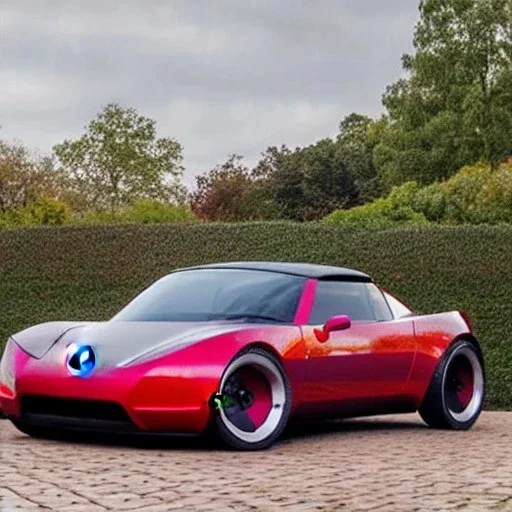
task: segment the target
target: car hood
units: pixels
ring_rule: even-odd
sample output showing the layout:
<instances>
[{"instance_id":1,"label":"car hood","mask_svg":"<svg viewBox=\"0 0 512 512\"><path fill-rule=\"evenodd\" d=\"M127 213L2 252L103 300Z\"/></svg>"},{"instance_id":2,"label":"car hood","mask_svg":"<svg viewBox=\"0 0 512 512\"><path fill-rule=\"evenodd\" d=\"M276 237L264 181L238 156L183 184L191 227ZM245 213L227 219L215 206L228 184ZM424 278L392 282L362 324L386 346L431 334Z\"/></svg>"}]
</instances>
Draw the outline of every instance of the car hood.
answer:
<instances>
[{"instance_id":1,"label":"car hood","mask_svg":"<svg viewBox=\"0 0 512 512\"><path fill-rule=\"evenodd\" d=\"M56 349L65 348L72 343L92 346L97 353L102 366L125 366L141 358L145 359L154 355L174 351L204 339L240 330L243 325L239 323L215 322L196 323L184 322L132 322L110 321L94 323L81 323L61 322L39 325L12 336L13 340L25 351L33 357L40 359L53 347Z\"/></svg>"}]
</instances>

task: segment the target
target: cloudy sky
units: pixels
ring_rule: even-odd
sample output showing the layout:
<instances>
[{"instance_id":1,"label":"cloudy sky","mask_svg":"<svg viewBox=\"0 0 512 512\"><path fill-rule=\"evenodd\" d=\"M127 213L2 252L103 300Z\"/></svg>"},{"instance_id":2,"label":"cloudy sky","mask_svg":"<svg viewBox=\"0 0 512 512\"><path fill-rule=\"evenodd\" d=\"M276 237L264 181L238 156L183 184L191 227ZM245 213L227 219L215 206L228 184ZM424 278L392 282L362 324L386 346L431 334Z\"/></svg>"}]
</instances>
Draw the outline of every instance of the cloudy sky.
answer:
<instances>
[{"instance_id":1,"label":"cloudy sky","mask_svg":"<svg viewBox=\"0 0 512 512\"><path fill-rule=\"evenodd\" d=\"M85 124L107 103L114 102L133 107L157 121L159 135L176 137L183 144L187 183L192 184L194 174L206 171L233 153L245 155L248 164L254 164L267 146L285 144L293 147L335 134L340 118L353 111L373 115L381 113L380 97L386 86L401 75L400 56L410 50L413 28L418 16L418 0L0 0L0 138L20 141L46 154L54 144L81 133Z\"/></svg>"}]
</instances>

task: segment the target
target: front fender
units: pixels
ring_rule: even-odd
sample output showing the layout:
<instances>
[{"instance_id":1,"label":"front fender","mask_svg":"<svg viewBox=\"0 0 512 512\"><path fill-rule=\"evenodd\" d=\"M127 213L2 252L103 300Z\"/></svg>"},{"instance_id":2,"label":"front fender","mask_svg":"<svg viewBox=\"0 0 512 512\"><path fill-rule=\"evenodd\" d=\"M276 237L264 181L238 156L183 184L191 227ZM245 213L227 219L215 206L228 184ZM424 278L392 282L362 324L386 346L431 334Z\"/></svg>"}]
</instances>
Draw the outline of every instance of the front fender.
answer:
<instances>
[{"instance_id":1,"label":"front fender","mask_svg":"<svg viewBox=\"0 0 512 512\"><path fill-rule=\"evenodd\" d=\"M197 432L204 430L209 420L211 412L211 396L217 392L224 371L234 357L242 350L250 346L264 347L280 358L291 385L293 398L292 411L300 404L302 386L304 377L304 344L294 338L301 332L296 327L280 328L265 332L253 327L235 333L225 334L199 342L154 360L127 367L123 370L139 370L143 375L129 396L128 407L131 414L144 429L164 429L171 424ZM268 339L260 343L259 339Z\"/></svg>"}]
</instances>

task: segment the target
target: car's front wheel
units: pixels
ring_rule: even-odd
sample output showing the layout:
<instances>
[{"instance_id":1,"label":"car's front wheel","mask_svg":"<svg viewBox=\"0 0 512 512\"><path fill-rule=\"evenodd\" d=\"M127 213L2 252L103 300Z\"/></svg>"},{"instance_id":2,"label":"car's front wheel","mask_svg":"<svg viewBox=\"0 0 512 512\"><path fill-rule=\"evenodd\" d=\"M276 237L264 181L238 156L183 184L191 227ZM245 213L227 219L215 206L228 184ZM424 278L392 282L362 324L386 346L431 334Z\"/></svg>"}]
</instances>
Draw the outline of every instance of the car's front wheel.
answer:
<instances>
[{"instance_id":1,"label":"car's front wheel","mask_svg":"<svg viewBox=\"0 0 512 512\"><path fill-rule=\"evenodd\" d=\"M482 357L471 342L464 340L457 341L447 350L437 368L419 412L424 421L431 427L464 430L469 429L476 421L480 414L483 405L485 388L485 380Z\"/></svg>"},{"instance_id":2,"label":"car's front wheel","mask_svg":"<svg viewBox=\"0 0 512 512\"><path fill-rule=\"evenodd\" d=\"M267 448L275 442L285 428L291 409L291 388L281 363L273 354L258 347L253 347L239 353L227 367L222 377L218 393L214 400L216 411L215 423L217 432L222 441L231 448L242 450L255 450Z\"/></svg>"}]
</instances>

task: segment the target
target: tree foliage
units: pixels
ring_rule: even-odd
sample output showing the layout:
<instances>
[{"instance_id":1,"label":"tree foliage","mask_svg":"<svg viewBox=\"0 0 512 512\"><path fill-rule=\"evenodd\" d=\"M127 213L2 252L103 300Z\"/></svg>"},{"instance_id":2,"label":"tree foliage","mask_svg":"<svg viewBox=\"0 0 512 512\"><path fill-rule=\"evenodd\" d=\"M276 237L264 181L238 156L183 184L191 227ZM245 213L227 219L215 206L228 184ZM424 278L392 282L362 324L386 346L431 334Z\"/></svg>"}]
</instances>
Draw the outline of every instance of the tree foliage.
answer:
<instances>
[{"instance_id":1,"label":"tree foliage","mask_svg":"<svg viewBox=\"0 0 512 512\"><path fill-rule=\"evenodd\" d=\"M295 152L292 162L293 167L301 177L301 184L298 207L296 211L299 220L316 220L336 208L350 207L357 203L357 192L354 180L344 160L340 145L331 139L324 139ZM286 187L281 186L278 204L287 205L287 192Z\"/></svg>"},{"instance_id":2,"label":"tree foliage","mask_svg":"<svg viewBox=\"0 0 512 512\"><path fill-rule=\"evenodd\" d=\"M381 135L377 124L371 118L356 114L352 114L341 121L339 134L335 140L327 138L305 147L292 149L285 146L267 148L257 165L251 170L242 163L242 157L233 155L224 163L196 179L196 190L191 197L191 206L196 215L206 220L236 221L241 220L284 219L303 221L320 219L334 209L354 206L379 195L380 185L372 158L372 152Z\"/></svg>"},{"instance_id":3,"label":"tree foliage","mask_svg":"<svg viewBox=\"0 0 512 512\"><path fill-rule=\"evenodd\" d=\"M512 223L512 165L503 164L494 172L488 164L481 163L474 166L466 166L446 181L438 182L422 187L415 181L409 181L399 186L393 187L390 194L386 197L353 209L335 211L326 218L326 222L370 228L380 228L405 224L420 225L430 223L451 224Z\"/></svg>"},{"instance_id":4,"label":"tree foliage","mask_svg":"<svg viewBox=\"0 0 512 512\"><path fill-rule=\"evenodd\" d=\"M11 212L18 209L26 207L42 198L56 198L59 194L59 181L58 176L53 167L53 161L49 158L36 158L25 146L16 143L11 144L0 140L0 213Z\"/></svg>"},{"instance_id":5,"label":"tree foliage","mask_svg":"<svg viewBox=\"0 0 512 512\"><path fill-rule=\"evenodd\" d=\"M386 113L378 121L354 112L340 121L338 136L319 140L303 147L270 146L254 168L250 170L239 156L234 155L196 179L196 190L189 196L190 206L200 219L228 221L278 219L301 221L318 220L334 210L346 210L363 205L389 193L395 187L411 181L416 182L421 190L417 200L426 201L432 210L425 217L441 215L442 196L439 183L453 176L460 168L483 161L495 172L512 148L512 0L420 0L420 19L415 29L412 55L403 55L402 62L407 76L390 85L382 98ZM183 205L186 194L182 183L182 148L174 138L157 138L155 122L137 113L135 109L109 103L86 127L83 136L55 145L54 152L59 165L60 176L55 172L53 159L35 161L22 146L0 146L0 211L23 209L23 214L10 215L10 219L60 219L67 222L69 204L73 216L98 219L107 217L128 218L126 213L138 199L143 201L144 219L181 219L181 210L165 210L165 204ZM379 208L373 204L357 211L371 216L379 214ZM508 190L498 178L492 187L504 187L502 196L508 197ZM42 209L50 209L48 215L31 214ZM50 204L53 199L61 200L62 205Z\"/></svg>"},{"instance_id":6,"label":"tree foliage","mask_svg":"<svg viewBox=\"0 0 512 512\"><path fill-rule=\"evenodd\" d=\"M403 66L410 76L389 86L383 100L391 122L375 152L375 160L383 180L388 187L412 179L427 183L446 178L464 165L485 159L495 170L512 146L512 0L423 0L420 5L420 19L414 34L414 54L403 56Z\"/></svg>"},{"instance_id":7,"label":"tree foliage","mask_svg":"<svg viewBox=\"0 0 512 512\"><path fill-rule=\"evenodd\" d=\"M129 205L124 207L113 217L106 211L100 212L90 211L79 217L75 216L70 219L70 222L79 225L104 224L164 224L186 222L195 222L197 219L186 205L175 205L170 203L157 201L150 199L137 199Z\"/></svg>"},{"instance_id":8,"label":"tree foliage","mask_svg":"<svg viewBox=\"0 0 512 512\"><path fill-rule=\"evenodd\" d=\"M134 108L123 108L115 104L109 104L89 123L84 134L76 140L67 140L55 146L54 151L62 168L69 177L69 188L84 200L87 205L100 209L108 209L113 213L117 212L120 208L138 198L145 198L167 201L179 201L183 199L184 189L181 183L182 171L182 147L176 140L171 138L157 138L155 121L138 114Z\"/></svg>"},{"instance_id":9,"label":"tree foliage","mask_svg":"<svg viewBox=\"0 0 512 512\"><path fill-rule=\"evenodd\" d=\"M200 219L214 221L260 220L274 217L273 206L265 195L265 190L262 181L252 176L246 166L242 163L243 157L231 154L225 162L215 167L207 173L196 177L196 190L192 193L190 201L191 209Z\"/></svg>"},{"instance_id":10,"label":"tree foliage","mask_svg":"<svg viewBox=\"0 0 512 512\"><path fill-rule=\"evenodd\" d=\"M344 164L352 177L357 196L355 199L359 204L377 198L381 192L381 185L374 162L373 155L374 148L380 140L382 131L385 125L385 120L376 121L367 116L355 113L351 113L340 122L337 143Z\"/></svg>"},{"instance_id":11,"label":"tree foliage","mask_svg":"<svg viewBox=\"0 0 512 512\"><path fill-rule=\"evenodd\" d=\"M280 218L302 221L315 220L338 208L347 208L375 198L380 194L380 183L373 161L373 150L380 139L383 124L363 115L352 113L340 122L338 135L335 140L327 138L305 147L292 150L285 146L268 148L251 174L262 179L275 203Z\"/></svg>"}]
</instances>

